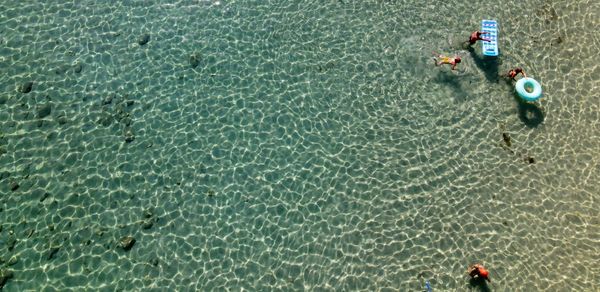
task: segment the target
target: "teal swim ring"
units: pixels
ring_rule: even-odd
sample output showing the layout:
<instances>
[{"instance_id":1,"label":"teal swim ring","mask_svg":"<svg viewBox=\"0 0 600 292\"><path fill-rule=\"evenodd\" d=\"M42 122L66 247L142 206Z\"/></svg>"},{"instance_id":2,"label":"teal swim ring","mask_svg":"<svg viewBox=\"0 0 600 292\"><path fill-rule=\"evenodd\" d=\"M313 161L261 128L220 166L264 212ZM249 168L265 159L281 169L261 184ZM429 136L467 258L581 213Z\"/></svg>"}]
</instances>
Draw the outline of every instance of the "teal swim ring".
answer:
<instances>
[{"instance_id":1,"label":"teal swim ring","mask_svg":"<svg viewBox=\"0 0 600 292\"><path fill-rule=\"evenodd\" d=\"M519 96L523 99L527 101L535 101L542 97L542 89L540 83L533 78L525 77L517 81L515 88ZM526 88L530 88L529 92Z\"/></svg>"}]
</instances>

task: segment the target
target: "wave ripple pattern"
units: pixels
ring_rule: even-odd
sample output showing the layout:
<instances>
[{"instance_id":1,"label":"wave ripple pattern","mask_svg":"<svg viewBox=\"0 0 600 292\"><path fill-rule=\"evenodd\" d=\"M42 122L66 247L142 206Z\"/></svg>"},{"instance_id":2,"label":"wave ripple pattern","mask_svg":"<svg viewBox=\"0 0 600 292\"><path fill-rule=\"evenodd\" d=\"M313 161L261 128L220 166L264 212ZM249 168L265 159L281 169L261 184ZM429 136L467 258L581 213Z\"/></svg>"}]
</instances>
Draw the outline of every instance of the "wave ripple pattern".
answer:
<instances>
[{"instance_id":1,"label":"wave ripple pattern","mask_svg":"<svg viewBox=\"0 0 600 292\"><path fill-rule=\"evenodd\" d=\"M466 266L479 261L489 268L492 281L487 288L503 291L599 291L600 178L600 67L597 61L600 8L597 1L509 1L493 16L484 2L454 0L436 4L420 1L343 0L321 1L148 0L84 1L3 1L0 5L0 281L6 291L125 290L187 291L198 290L419 291L428 279L434 290L459 291L479 288L465 277ZM484 17L499 21L501 57L493 61L482 59L479 45L470 49L462 44ZM544 98L534 104L521 103L514 93L513 84L501 76L518 65L544 86ZM432 51L463 57L456 71L434 66Z\"/></svg>"}]
</instances>

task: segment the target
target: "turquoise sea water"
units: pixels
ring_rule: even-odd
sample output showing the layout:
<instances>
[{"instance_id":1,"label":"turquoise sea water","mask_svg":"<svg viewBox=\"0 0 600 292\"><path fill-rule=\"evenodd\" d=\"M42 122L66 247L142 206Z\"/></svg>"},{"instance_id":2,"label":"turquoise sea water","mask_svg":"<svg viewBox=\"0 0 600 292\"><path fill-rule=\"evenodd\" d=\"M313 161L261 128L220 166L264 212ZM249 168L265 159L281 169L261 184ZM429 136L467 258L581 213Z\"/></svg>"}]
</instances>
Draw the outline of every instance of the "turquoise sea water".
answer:
<instances>
[{"instance_id":1,"label":"turquoise sea water","mask_svg":"<svg viewBox=\"0 0 600 292\"><path fill-rule=\"evenodd\" d=\"M595 291L600 289L600 182L600 67L598 63L600 5L594 1L505 1L497 10L482 1L451 1L435 4L424 1L195 1L172 1L5 1L0 3L0 276L6 275L5 291L126 290L185 291L196 290L420 291L428 279L434 291L494 290L501 291ZM461 44L485 17L500 22L500 58L484 59L477 44L472 51ZM510 82L498 76L519 65L544 87L544 98L537 103L520 103ZM485 287L467 280L465 273L468 264L482 262L490 271L492 282ZM456 72L434 66L432 51L463 57ZM135 237L135 243L128 252L119 246L122 237Z\"/></svg>"}]
</instances>

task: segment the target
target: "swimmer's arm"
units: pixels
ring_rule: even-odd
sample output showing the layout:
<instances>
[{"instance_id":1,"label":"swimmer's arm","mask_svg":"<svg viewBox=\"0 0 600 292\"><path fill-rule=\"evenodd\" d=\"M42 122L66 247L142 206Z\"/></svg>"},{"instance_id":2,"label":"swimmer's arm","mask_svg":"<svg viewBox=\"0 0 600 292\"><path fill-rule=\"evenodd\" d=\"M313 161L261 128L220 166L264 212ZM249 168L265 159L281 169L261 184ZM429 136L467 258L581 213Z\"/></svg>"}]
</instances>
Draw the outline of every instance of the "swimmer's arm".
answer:
<instances>
[{"instance_id":1,"label":"swimmer's arm","mask_svg":"<svg viewBox=\"0 0 600 292\"><path fill-rule=\"evenodd\" d=\"M481 40L489 42L490 42L492 41L488 38L481 38ZM489 34L491 33L489 32L485 31L487 32L480 32L480 35Z\"/></svg>"}]
</instances>

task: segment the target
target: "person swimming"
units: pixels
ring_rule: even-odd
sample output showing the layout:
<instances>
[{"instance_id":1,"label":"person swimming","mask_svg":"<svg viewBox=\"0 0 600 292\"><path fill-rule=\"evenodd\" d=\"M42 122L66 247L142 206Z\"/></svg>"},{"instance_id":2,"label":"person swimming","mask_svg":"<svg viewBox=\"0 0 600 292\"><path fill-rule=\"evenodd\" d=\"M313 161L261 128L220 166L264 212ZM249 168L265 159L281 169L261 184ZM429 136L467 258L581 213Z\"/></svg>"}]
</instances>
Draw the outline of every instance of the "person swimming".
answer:
<instances>
[{"instance_id":1,"label":"person swimming","mask_svg":"<svg viewBox=\"0 0 600 292\"><path fill-rule=\"evenodd\" d=\"M518 74L523 74L521 75L525 78L527 77L525 73L522 68L518 67L513 69L512 69L508 72L507 77L511 78L512 80L516 80L515 79Z\"/></svg>"},{"instance_id":2,"label":"person swimming","mask_svg":"<svg viewBox=\"0 0 600 292\"><path fill-rule=\"evenodd\" d=\"M451 65L451 69L454 71L458 63L461 63L461 58L458 56L451 57L445 56L440 54L436 57L433 58L435 62L435 65L438 66L445 64L447 64Z\"/></svg>"},{"instance_id":3,"label":"person swimming","mask_svg":"<svg viewBox=\"0 0 600 292\"><path fill-rule=\"evenodd\" d=\"M480 264L474 264L469 267L467 271L468 275L472 278L475 279L479 278L487 280L488 282L492 282L489 278L489 272Z\"/></svg>"},{"instance_id":4,"label":"person swimming","mask_svg":"<svg viewBox=\"0 0 600 292\"><path fill-rule=\"evenodd\" d=\"M468 39L469 45L472 45L476 43L476 42L480 40L484 41L491 42L491 40L487 38L483 38L482 35L485 34L489 34L489 32L486 32L476 31L472 33L471 34L469 40Z\"/></svg>"}]
</instances>

